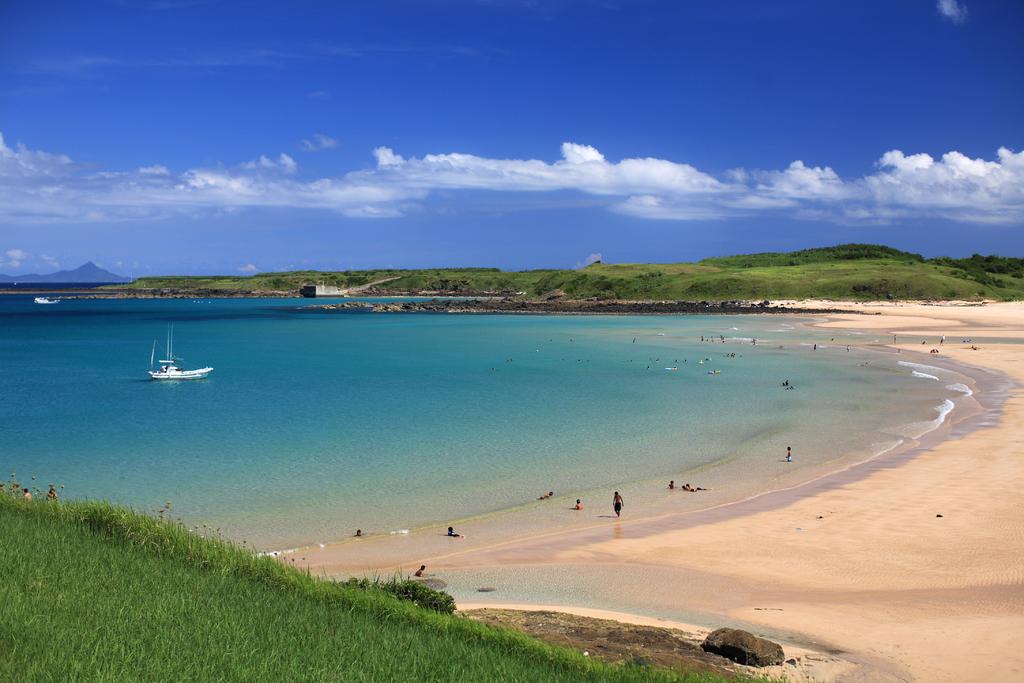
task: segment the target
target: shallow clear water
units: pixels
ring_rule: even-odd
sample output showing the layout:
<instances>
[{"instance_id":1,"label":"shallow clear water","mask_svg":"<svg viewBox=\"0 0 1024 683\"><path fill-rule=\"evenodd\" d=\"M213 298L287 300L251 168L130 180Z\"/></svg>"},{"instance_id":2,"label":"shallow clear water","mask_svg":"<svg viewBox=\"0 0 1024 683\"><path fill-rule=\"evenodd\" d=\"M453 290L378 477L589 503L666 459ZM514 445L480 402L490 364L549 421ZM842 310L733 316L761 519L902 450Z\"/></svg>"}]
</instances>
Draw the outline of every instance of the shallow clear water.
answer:
<instances>
[{"instance_id":1,"label":"shallow clear water","mask_svg":"<svg viewBox=\"0 0 1024 683\"><path fill-rule=\"evenodd\" d=\"M792 445L800 463L813 463L898 438L910 424L933 420L942 401L964 395L945 386L958 378L923 379L893 358L844 345L870 343L864 335L837 336L800 327L798 319L774 316L493 316L309 312L297 300L66 300L55 306L36 306L29 297L0 296L0 466L36 483L64 482L66 495L105 498L152 510L172 500L175 513L267 547L313 542L349 535L353 529L397 529L504 509L549 490L567 493L662 477L682 479L686 469L732 459L738 476L754 476ZM208 380L186 383L154 383L145 375L154 338L160 353L168 322L175 323L175 350L190 366L211 365L216 369ZM701 335L725 335L729 343L700 343ZM780 389L786 378L798 389Z\"/></svg>"}]
</instances>

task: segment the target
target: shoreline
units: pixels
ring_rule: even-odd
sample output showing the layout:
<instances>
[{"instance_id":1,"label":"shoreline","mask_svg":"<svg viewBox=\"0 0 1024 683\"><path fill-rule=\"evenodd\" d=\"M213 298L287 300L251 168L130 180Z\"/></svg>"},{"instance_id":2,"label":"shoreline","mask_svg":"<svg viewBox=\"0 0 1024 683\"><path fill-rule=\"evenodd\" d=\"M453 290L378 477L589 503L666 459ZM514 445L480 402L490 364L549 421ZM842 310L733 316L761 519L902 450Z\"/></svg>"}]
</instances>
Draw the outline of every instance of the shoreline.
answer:
<instances>
[{"instance_id":1,"label":"shoreline","mask_svg":"<svg viewBox=\"0 0 1024 683\"><path fill-rule=\"evenodd\" d=\"M629 518L628 523L637 524L681 516L691 516L740 505L769 496L780 495L822 481L831 486L840 486L846 481L829 481L876 461L903 462L943 441L983 427L982 421L993 411L999 412L1002 402L1000 395L1007 380L1001 375L993 377L978 375L982 368L965 368L962 364L944 362L912 349L907 356L922 365L931 364L945 371L962 375L983 389L964 395L977 401L980 395L986 402L977 413L964 415L962 410L954 410L951 417L943 414L935 425L921 435L899 437L889 432L878 432L870 444L865 443L861 448L840 453L822 462L801 466L791 475L772 478L767 488L759 486L748 492L726 489L726 499L680 510L663 505L644 512L643 517ZM438 519L395 530L374 530L358 538L342 537L265 551L275 555L315 554L317 550L351 548L352 543L388 542L398 535L412 537L450 523L460 529L473 524L485 524L517 514L528 514L539 502L529 499L512 506L449 519L444 522ZM555 525L520 534L503 542L514 544L535 538L605 528L604 524L595 521L584 526ZM724 455L719 458L676 473L682 486L683 479L729 467L735 455ZM625 481L618 485L624 489L655 486L663 489L661 476ZM332 565L350 571L370 570L393 567L377 558L368 565L356 563ZM593 489L560 493L557 500L569 502L568 498L581 495L586 501ZM871 353L890 353L884 345L866 344L859 349ZM894 424L889 429L910 425ZM888 438L893 442L887 443L879 440ZM808 320L807 325L812 328L815 324ZM937 432L952 431L952 435Z\"/></svg>"},{"instance_id":2,"label":"shoreline","mask_svg":"<svg viewBox=\"0 0 1024 683\"><path fill-rule=\"evenodd\" d=\"M777 501L776 505L748 505L754 508L739 515L727 515L717 519L706 519L681 527L676 524L655 524L646 519L616 524L623 532L620 538L609 538L606 527L602 538L560 540L551 536L544 537L541 547L529 552L528 541L514 541L501 545L521 551L503 559L501 549L468 550L434 557L432 566L444 573L472 572L486 567L492 575L506 574L517 567L526 572L555 567L592 570L605 577L622 573L617 569L633 566L639 571L660 571L683 582L730 585L738 594L753 595L767 592L777 599L780 591L789 599L800 603L802 592L814 596L818 602L817 611L804 603L797 607L778 607L778 611L759 611L747 601L729 599L719 600L682 599L673 610L705 616L718 615L704 620L709 623L726 616L732 623L739 621L755 624L798 639L823 634L830 640L843 642L843 648L877 662L874 671L889 670L888 674L971 680L972 669L965 663L950 661L950 652L964 652L964 648L947 642L950 636L948 629L932 636L943 639L941 647L932 640L906 636L906 649L913 650L915 655L906 660L898 642L880 645L865 624L877 625L877 614L865 622L864 614L890 607L906 611L916 619L922 611L931 613L936 596L929 593L942 589L932 585L937 581L924 581L906 568L892 575L890 570L864 571L863 588L871 590L848 592L840 568L823 557L821 551L798 546L794 552L806 565L819 566L817 576L799 563L785 562L787 569L781 573L765 571L765 566L781 560L777 556L786 553L760 542L756 551L735 553L744 557L737 568L735 555L723 556L721 546L728 545L724 539L740 538L746 541L765 541L752 534L751 527L760 528L793 516L795 508L843 508L837 512L852 516L869 514L892 496L893 479L908 478L904 485L917 481L907 473L923 470L942 455L963 449L973 453L977 450L964 442L981 440L992 442L992 433L1013 431L1011 416L1017 411L1024 371L1012 364L1021 348L988 348L1000 345L987 342L980 353L945 345L942 353L955 363L986 373L1003 372L1013 384L1009 387L996 425L978 424L973 429L955 428L915 447L912 452L891 463L893 458L875 458L872 462L887 461L886 467L872 467L863 463L845 468L860 470L855 478L811 491L806 481L800 494L787 501ZM901 305L885 304L837 304L862 309L853 314L841 313L832 315L817 327L850 329L893 330L908 337L922 335L921 330L934 337L939 333L972 336L999 336L1012 340L1024 338L1019 321L1024 321L1024 309L1018 304L997 304L993 306L939 306L924 304ZM1015 580L1011 575L1008 583L997 584L1002 590L989 589L987 584L974 589L971 581L958 578L953 587L974 598L982 614L960 626L975 627L975 633L970 640L971 647L983 647L985 637L991 637L991 627L979 628L975 622L993 609L993 599L1000 615L992 624L1005 624L1006 618L1014 619L999 596L1008 592L1007 604L1014 605L1024 601L1019 578ZM884 527L875 538L864 539L863 529L856 525L828 539L828 544L849 554L851 546L858 550L853 555L874 555L873 544L861 545L873 539L887 538L885 530L905 538L907 532ZM929 547L915 547L912 559L927 556L931 564L922 564L921 573L928 573L936 562L944 566L949 563L942 555L948 542L941 537L932 538L929 523L914 519L914 531L905 543L925 537L942 549L929 552ZM930 500L936 496L930 490L957 481L969 492L984 483L991 483L992 476L978 473L969 467L963 471L955 468L940 475L918 498ZM893 551L893 557L863 557L864 564L886 568L887 562L902 562L898 545ZM986 670L996 677L1012 669L1000 664L997 651L986 651L990 662ZM823 523L800 518L804 529L814 531L819 526L836 524L832 514ZM827 596L835 599L827 618L820 616L820 602ZM958 489L954 485L951 492L929 505L950 508L949 496L956 496ZM961 545L972 543L972 524L954 539ZM983 499L988 507L1006 505L1006 489L1004 495ZM944 578L958 577L958 566L946 567ZM758 587L760 583L769 579L787 587L783 592L778 586ZM946 359L927 358L926 365L946 366ZM944 468L948 462L964 467L964 460L942 458ZM882 318L864 316L863 312L877 312L878 307L884 311ZM978 423L991 422L988 412L978 415ZM899 344L904 351L920 351L920 347ZM653 613L658 609L645 608L640 604L636 612ZM849 501L850 489L857 489L857 502ZM633 533L641 524L649 527L645 533ZM899 633L903 628L898 621L889 628ZM895 593L887 603L877 595ZM932 654L942 662L938 667L928 659ZM1003 539L999 543L1015 547L1013 539ZM841 629L835 622L844 622L844 614L849 628ZM966 322L950 318L963 317L965 312L971 312ZM909 493L897 498L905 507ZM994 439L1014 443L1014 436ZM962 614L967 608L951 609L954 614ZM889 584L879 581L879 574L890 579ZM928 623L920 623L920 617L915 627L926 628ZM898 515L903 511L897 506L891 514ZM1018 477L1024 467L1019 466L1014 472ZM995 477L996 483L1005 481L1007 477ZM1012 467L1005 462L999 461L999 467ZM987 387L980 395L989 394L992 387ZM1002 323L992 323L1001 314ZM701 513L680 513L693 517ZM799 613L783 615L783 610ZM954 633L964 633L958 626ZM997 524L997 528L1005 528L1006 524ZM531 554L536 560L526 561ZM661 549L652 555L652 548ZM572 536L571 530L562 534ZM505 568L504 573L494 567Z\"/></svg>"}]
</instances>

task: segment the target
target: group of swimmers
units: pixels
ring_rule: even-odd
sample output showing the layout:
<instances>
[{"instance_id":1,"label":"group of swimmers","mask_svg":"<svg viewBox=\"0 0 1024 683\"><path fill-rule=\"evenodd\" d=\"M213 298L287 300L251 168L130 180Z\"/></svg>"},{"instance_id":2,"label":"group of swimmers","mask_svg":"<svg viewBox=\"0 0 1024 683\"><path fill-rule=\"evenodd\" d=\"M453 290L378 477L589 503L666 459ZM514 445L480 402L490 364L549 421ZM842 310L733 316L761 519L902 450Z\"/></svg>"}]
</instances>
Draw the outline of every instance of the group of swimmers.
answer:
<instances>
[{"instance_id":1,"label":"group of swimmers","mask_svg":"<svg viewBox=\"0 0 1024 683\"><path fill-rule=\"evenodd\" d=\"M676 487L674 480L670 480L668 485L668 489L673 490L679 489L680 490L690 492L706 491L710 489L700 487L693 487L690 483L686 483L680 487Z\"/></svg>"}]
</instances>

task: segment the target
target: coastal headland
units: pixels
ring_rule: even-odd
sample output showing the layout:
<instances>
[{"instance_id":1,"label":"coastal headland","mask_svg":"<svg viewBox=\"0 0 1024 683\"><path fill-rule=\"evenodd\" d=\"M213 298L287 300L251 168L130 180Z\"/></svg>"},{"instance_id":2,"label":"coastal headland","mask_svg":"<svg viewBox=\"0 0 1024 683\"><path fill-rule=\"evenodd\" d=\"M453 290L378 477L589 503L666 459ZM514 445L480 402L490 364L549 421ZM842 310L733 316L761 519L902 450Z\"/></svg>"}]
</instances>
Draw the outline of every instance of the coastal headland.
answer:
<instances>
[{"instance_id":1,"label":"coastal headland","mask_svg":"<svg viewBox=\"0 0 1024 683\"><path fill-rule=\"evenodd\" d=\"M497 268L448 268L265 272L252 275L152 276L91 291L88 296L115 298L297 297L303 286L317 284L366 297L438 296L467 297L497 297L527 302L558 300L727 302L799 299L825 299L851 301L896 300L1016 300L1024 298L1024 258L975 255L969 258L926 257L881 245L844 244L830 247L707 258L693 263L592 263L583 268L504 271Z\"/></svg>"},{"instance_id":2,"label":"coastal headland","mask_svg":"<svg viewBox=\"0 0 1024 683\"><path fill-rule=\"evenodd\" d=\"M841 662L808 670L821 680L1014 680L1024 675L1024 658L1013 645L1024 626L1024 535L1024 427L1024 304L847 303L817 300L786 303L796 308L837 310L814 324L826 329L852 329L890 335L886 347L911 361L955 364L978 377L978 396L1000 407L944 429L909 450L884 454L789 487L696 511L595 520L591 524L529 534L493 535L487 520L459 526L470 539L455 546L445 540L384 537L357 546L349 542L296 550L290 559L316 573L334 575L402 569L420 561L455 588L461 607L503 606L571 611L595 607L708 627L740 623L785 643L832 655ZM528 605L512 598L526 584L533 594L551 597Z\"/></svg>"}]
</instances>

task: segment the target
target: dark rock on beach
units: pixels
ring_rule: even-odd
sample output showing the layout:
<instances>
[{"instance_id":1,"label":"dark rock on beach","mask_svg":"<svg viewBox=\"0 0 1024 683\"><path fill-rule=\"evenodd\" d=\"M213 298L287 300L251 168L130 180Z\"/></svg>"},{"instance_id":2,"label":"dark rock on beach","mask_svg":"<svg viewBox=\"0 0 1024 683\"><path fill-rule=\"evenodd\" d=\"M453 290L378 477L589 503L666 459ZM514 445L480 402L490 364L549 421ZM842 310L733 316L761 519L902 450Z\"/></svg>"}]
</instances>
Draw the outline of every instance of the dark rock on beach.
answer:
<instances>
[{"instance_id":1,"label":"dark rock on beach","mask_svg":"<svg viewBox=\"0 0 1024 683\"><path fill-rule=\"evenodd\" d=\"M629 663L635 666L654 666L692 673L704 672L732 678L741 672L732 662L700 649L698 635L670 628L637 625L546 610L524 611L490 608L482 608L461 613L466 617L488 624L522 631L546 642L586 652L588 656L615 664Z\"/></svg>"},{"instance_id":2,"label":"dark rock on beach","mask_svg":"<svg viewBox=\"0 0 1024 683\"><path fill-rule=\"evenodd\" d=\"M784 660L783 648L778 644L739 629L721 628L709 634L701 646L704 651L720 655L741 664L760 667L778 665L782 664Z\"/></svg>"}]
</instances>

